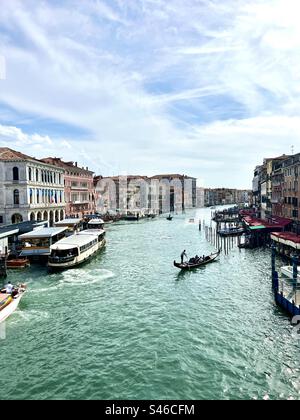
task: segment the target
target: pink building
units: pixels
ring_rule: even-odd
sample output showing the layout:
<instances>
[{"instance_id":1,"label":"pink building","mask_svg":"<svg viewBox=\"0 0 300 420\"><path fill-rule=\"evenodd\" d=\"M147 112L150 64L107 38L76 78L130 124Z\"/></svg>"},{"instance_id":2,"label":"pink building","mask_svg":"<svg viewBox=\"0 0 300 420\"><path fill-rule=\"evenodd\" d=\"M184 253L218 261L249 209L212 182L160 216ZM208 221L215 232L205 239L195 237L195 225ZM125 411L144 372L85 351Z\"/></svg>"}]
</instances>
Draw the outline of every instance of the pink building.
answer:
<instances>
[{"instance_id":1,"label":"pink building","mask_svg":"<svg viewBox=\"0 0 300 420\"><path fill-rule=\"evenodd\" d=\"M62 168L66 171L64 176L65 182L64 188L66 207L66 217L83 217L83 216L95 213L95 194L94 181L93 177L94 173L86 168L79 168L77 162L65 162L58 158L53 158L49 157L49 158L42 159L43 162Z\"/></svg>"}]
</instances>

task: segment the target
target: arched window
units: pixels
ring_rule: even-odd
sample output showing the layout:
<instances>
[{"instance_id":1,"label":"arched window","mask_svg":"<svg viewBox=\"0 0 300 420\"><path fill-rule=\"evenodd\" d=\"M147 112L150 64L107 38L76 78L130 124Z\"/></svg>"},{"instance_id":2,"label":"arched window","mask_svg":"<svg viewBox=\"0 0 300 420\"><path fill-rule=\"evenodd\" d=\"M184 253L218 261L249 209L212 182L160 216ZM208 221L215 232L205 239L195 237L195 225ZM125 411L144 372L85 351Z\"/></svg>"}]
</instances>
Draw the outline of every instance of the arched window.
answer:
<instances>
[{"instance_id":1,"label":"arched window","mask_svg":"<svg viewBox=\"0 0 300 420\"><path fill-rule=\"evenodd\" d=\"M13 197L14 201L14 205L19 205L20 203L20 195L19 190L14 190Z\"/></svg>"},{"instance_id":2,"label":"arched window","mask_svg":"<svg viewBox=\"0 0 300 420\"><path fill-rule=\"evenodd\" d=\"M13 170L13 181L19 181L19 169L18 167L14 167Z\"/></svg>"},{"instance_id":3,"label":"arched window","mask_svg":"<svg viewBox=\"0 0 300 420\"><path fill-rule=\"evenodd\" d=\"M40 170L36 169L36 182L39 182L39 171Z\"/></svg>"},{"instance_id":4,"label":"arched window","mask_svg":"<svg viewBox=\"0 0 300 420\"><path fill-rule=\"evenodd\" d=\"M22 215L18 214L14 214L12 217L12 224L15 224L23 222L23 218Z\"/></svg>"},{"instance_id":5,"label":"arched window","mask_svg":"<svg viewBox=\"0 0 300 420\"><path fill-rule=\"evenodd\" d=\"M29 167L28 173L29 177L29 181L32 181L32 169Z\"/></svg>"}]
</instances>

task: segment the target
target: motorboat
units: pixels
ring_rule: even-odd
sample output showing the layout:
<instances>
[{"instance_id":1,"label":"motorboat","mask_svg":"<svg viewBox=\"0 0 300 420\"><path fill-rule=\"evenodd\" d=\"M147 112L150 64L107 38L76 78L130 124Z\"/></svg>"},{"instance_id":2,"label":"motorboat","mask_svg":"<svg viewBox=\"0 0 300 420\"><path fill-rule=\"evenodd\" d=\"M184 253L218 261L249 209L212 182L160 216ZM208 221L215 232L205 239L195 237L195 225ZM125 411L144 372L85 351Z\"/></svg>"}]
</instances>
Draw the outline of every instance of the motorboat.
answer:
<instances>
[{"instance_id":1,"label":"motorboat","mask_svg":"<svg viewBox=\"0 0 300 420\"><path fill-rule=\"evenodd\" d=\"M106 234L105 230L97 229L88 229L63 239L51 247L51 254L48 261L48 267L50 271L58 271L75 267L80 265L94 257L106 244L105 234Z\"/></svg>"},{"instance_id":2,"label":"motorboat","mask_svg":"<svg viewBox=\"0 0 300 420\"><path fill-rule=\"evenodd\" d=\"M7 259L6 263L7 269L23 269L29 267L30 267L30 263L29 259L25 258L14 258L10 259Z\"/></svg>"},{"instance_id":3,"label":"motorboat","mask_svg":"<svg viewBox=\"0 0 300 420\"><path fill-rule=\"evenodd\" d=\"M284 266L282 267L281 268L281 274L293 280L294 279L293 272L293 266ZM300 284L300 267L298 267L297 270L298 274L297 275L297 282L299 282Z\"/></svg>"},{"instance_id":4,"label":"motorboat","mask_svg":"<svg viewBox=\"0 0 300 420\"><path fill-rule=\"evenodd\" d=\"M5 290L0 291L0 323L4 322L18 307L20 302L26 291L26 285L22 285L20 286L16 287L14 295L10 294L7 294Z\"/></svg>"}]
</instances>

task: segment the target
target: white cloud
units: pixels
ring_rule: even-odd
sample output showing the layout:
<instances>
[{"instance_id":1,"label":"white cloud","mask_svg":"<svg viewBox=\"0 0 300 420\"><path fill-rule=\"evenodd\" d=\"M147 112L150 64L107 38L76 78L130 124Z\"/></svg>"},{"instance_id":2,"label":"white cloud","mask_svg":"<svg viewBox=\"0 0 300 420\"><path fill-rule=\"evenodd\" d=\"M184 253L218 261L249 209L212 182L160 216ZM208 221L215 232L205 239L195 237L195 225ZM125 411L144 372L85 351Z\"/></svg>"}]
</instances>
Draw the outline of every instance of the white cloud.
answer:
<instances>
[{"instance_id":1,"label":"white cloud","mask_svg":"<svg viewBox=\"0 0 300 420\"><path fill-rule=\"evenodd\" d=\"M66 0L58 6L49 1L41 2L12 0L2 4L0 23L3 34L0 41L0 52L7 60L7 80L0 80L0 101L19 113L35 117L35 125L30 125L28 131L38 132L40 119L71 125L86 133L80 140L58 133L47 143L47 152L56 151L59 144L67 159L81 159L98 172L147 172L180 171L204 178L208 184L224 183L250 185L251 168L266 155L289 152L291 144L299 145L300 36L297 18L299 6L296 0L264 0L249 2L241 0L216 1L175 0L171 2L148 0L130 2L121 0L103 1L90 1ZM32 136L13 130L5 135L5 123L1 130L1 141L9 141L19 147L28 144L37 149L43 142L44 136ZM231 167L240 172L239 177L229 171Z\"/></svg>"},{"instance_id":2,"label":"white cloud","mask_svg":"<svg viewBox=\"0 0 300 420\"><path fill-rule=\"evenodd\" d=\"M34 134L30 135L26 134L20 129L12 126L8 126L0 125L0 143L2 146L7 145L14 144L14 145L23 147L35 145L43 145L45 146L53 144L52 140L47 136L42 136L38 134Z\"/></svg>"},{"instance_id":3,"label":"white cloud","mask_svg":"<svg viewBox=\"0 0 300 420\"><path fill-rule=\"evenodd\" d=\"M0 80L4 80L6 77L6 64L5 57L0 55Z\"/></svg>"}]
</instances>

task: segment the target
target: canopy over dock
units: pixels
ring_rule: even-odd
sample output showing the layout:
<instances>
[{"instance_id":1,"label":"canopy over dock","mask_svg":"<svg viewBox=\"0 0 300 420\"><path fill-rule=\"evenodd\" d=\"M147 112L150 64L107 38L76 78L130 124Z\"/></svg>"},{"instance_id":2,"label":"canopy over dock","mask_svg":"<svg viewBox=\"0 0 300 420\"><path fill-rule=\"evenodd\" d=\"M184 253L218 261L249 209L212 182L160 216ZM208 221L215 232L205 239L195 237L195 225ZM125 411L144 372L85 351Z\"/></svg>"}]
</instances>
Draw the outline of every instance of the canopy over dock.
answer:
<instances>
[{"instance_id":1,"label":"canopy over dock","mask_svg":"<svg viewBox=\"0 0 300 420\"><path fill-rule=\"evenodd\" d=\"M282 244L295 249L300 250L300 236L295 233L289 232L273 232L271 235L271 239L275 242Z\"/></svg>"}]
</instances>

